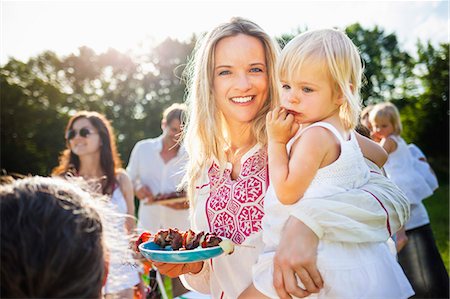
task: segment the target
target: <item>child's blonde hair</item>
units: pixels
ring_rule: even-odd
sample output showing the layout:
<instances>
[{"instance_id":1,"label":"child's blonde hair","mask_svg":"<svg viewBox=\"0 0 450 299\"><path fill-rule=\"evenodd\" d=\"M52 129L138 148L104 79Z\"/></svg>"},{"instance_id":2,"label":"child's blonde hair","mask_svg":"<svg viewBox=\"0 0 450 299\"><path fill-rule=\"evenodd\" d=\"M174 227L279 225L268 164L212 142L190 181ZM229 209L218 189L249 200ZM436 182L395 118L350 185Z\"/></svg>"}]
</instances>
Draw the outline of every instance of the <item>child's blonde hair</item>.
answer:
<instances>
[{"instance_id":1,"label":"child's blonde hair","mask_svg":"<svg viewBox=\"0 0 450 299\"><path fill-rule=\"evenodd\" d=\"M227 133L225 129L223 115L219 110L213 94L213 76L215 49L218 42L224 38L242 34L257 38L263 46L265 54L265 62L267 67L268 85L268 97L265 101L263 106L252 122L252 132L257 142L265 145L267 141L265 125L265 114L276 106L279 98L278 81L276 74L276 59L279 53L279 47L261 27L246 19L235 17L228 22L221 24L213 29L200 40L196 47L194 56L190 61L187 69L188 81L188 94L186 102L188 108L184 140L189 159L184 183L187 187L188 197L193 200L194 184L199 177L201 172L212 157L218 158L221 168L225 168L226 160L225 149L227 145Z\"/></svg>"},{"instance_id":2,"label":"child's blonde hair","mask_svg":"<svg viewBox=\"0 0 450 299\"><path fill-rule=\"evenodd\" d=\"M361 108L360 92L363 70L361 59L357 48L346 34L340 31L333 29L324 29L320 30L314 30L305 32L297 36L287 44L281 53L278 68L280 77L290 81L294 81L305 60L312 58L323 62L335 84L336 92L342 92L345 99L344 103L340 107L340 111L339 115L345 128L352 129L357 125Z\"/></svg>"},{"instance_id":3,"label":"child's blonde hair","mask_svg":"<svg viewBox=\"0 0 450 299\"><path fill-rule=\"evenodd\" d=\"M375 105L369 114L369 121L372 123L376 123L381 120L387 120L392 124L395 135L400 135L402 131L402 126L399 112L396 106L390 102L384 102Z\"/></svg>"}]
</instances>

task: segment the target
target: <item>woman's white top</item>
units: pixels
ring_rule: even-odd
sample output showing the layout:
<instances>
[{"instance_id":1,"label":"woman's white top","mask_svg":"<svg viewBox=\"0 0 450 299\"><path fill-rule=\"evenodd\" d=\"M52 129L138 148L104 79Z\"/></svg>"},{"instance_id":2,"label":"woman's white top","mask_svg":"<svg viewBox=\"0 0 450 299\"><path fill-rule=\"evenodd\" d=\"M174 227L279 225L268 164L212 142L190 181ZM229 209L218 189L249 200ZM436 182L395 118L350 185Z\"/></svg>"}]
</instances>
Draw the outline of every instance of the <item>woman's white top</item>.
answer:
<instances>
[{"instance_id":1,"label":"woman's white top","mask_svg":"<svg viewBox=\"0 0 450 299\"><path fill-rule=\"evenodd\" d=\"M252 269L263 247L261 232L264 213L264 199L268 186L267 151L258 143L241 158L241 172L235 181L230 177L232 166L229 162L222 177L220 175L219 163L214 158L207 164L196 184L196 193L191 218L192 230L216 232L238 244L250 245L254 248L236 246L233 254L225 255L206 261L200 273L180 276L185 286L200 293L211 294L212 298L237 298L240 293L252 283ZM409 217L409 204L401 191L381 174L377 171L371 172L369 183L359 190L355 189L344 193L302 202L295 211L291 211L291 215L298 218L312 229L321 239L357 242L386 241L393 232L397 231Z\"/></svg>"},{"instance_id":2,"label":"woman's white top","mask_svg":"<svg viewBox=\"0 0 450 299\"><path fill-rule=\"evenodd\" d=\"M104 294L116 293L123 290L132 288L140 282L138 269L133 260L131 252L128 245L129 240L125 228L125 216L127 213L127 208L126 201L119 186L117 186L114 190L110 200L117 214L114 220L117 231L118 232L123 234L123 236L118 236L113 244L112 248L109 248L109 269L106 283L104 287Z\"/></svg>"},{"instance_id":3,"label":"woman's white top","mask_svg":"<svg viewBox=\"0 0 450 299\"><path fill-rule=\"evenodd\" d=\"M319 244L317 265L324 281L324 287L319 293L309 296L313 298L407 298L414 294L406 277L387 246L386 242L372 242L358 243L321 240ZM339 157L332 163L319 169L300 201L291 205L284 205L279 202L273 186L269 186L265 200L265 216L263 220L263 240L265 245L263 253L259 257L257 264L253 266L253 283L259 291L272 298L278 298L273 285L273 257L278 246L284 225L291 212L299 202L342 193L352 189L360 188L368 182L370 174L368 166L365 162L354 133L350 131L350 139L345 141L333 125L325 122L318 122L307 127L297 133L287 145L287 151L290 152L292 145L305 131L315 127L322 127L330 130L341 145L341 151ZM333 225L340 226L346 222L341 223L337 222Z\"/></svg>"}]
</instances>

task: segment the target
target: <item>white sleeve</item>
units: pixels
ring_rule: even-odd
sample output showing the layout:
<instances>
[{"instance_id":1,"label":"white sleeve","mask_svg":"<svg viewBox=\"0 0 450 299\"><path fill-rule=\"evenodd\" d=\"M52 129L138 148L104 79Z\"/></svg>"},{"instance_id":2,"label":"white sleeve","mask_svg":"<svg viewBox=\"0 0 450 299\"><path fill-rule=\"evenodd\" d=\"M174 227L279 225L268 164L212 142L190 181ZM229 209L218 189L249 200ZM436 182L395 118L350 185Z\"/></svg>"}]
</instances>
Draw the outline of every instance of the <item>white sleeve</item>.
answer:
<instances>
[{"instance_id":1,"label":"white sleeve","mask_svg":"<svg viewBox=\"0 0 450 299\"><path fill-rule=\"evenodd\" d=\"M354 189L331 196L319 198L305 198L301 200L291 214L312 229L320 239L343 242L376 242L385 241L402 227L409 218L410 209L409 202L404 194L398 187L382 174L378 167L377 170L371 171L369 182L359 189Z\"/></svg>"},{"instance_id":2,"label":"white sleeve","mask_svg":"<svg viewBox=\"0 0 450 299\"><path fill-rule=\"evenodd\" d=\"M127 166L127 171L133 184L133 187L135 191L139 189L142 185L140 180L139 169L139 158L140 144L138 141L134 147L131 153L128 165Z\"/></svg>"},{"instance_id":3,"label":"white sleeve","mask_svg":"<svg viewBox=\"0 0 450 299\"><path fill-rule=\"evenodd\" d=\"M209 294L210 292L210 269L208 261L204 261L202 269L199 273L195 274L185 274L180 276L180 279L183 284L187 289L198 292L204 294Z\"/></svg>"}]
</instances>

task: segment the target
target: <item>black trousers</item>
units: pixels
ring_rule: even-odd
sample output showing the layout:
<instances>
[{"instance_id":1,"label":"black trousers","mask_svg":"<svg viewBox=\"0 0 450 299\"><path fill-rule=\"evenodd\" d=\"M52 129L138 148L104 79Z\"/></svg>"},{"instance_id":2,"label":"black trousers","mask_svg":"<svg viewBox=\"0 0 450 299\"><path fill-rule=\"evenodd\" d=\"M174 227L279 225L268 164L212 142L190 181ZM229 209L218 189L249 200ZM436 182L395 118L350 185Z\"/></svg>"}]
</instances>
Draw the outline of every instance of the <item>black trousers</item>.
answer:
<instances>
[{"instance_id":1,"label":"black trousers","mask_svg":"<svg viewBox=\"0 0 450 299\"><path fill-rule=\"evenodd\" d=\"M449 277L437 247L430 224L428 224L417 228L406 231L408 239L407 245L402 249L398 255L398 260L411 284L416 294L411 298L449 298Z\"/></svg>"}]
</instances>

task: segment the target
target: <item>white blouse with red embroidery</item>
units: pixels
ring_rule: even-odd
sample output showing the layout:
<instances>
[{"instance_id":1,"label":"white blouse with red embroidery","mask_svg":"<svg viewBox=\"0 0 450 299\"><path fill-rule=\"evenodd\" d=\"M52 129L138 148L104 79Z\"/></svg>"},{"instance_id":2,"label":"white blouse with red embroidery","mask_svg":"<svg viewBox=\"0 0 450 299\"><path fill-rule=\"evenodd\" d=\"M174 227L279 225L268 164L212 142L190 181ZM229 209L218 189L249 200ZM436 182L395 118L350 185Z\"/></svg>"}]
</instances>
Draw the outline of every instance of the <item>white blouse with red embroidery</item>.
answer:
<instances>
[{"instance_id":1,"label":"white blouse with red embroidery","mask_svg":"<svg viewBox=\"0 0 450 299\"><path fill-rule=\"evenodd\" d=\"M196 275L189 275L195 280L187 283L196 290L205 293L211 293L213 298L236 298L252 282L251 269L263 245L261 237L261 224L264 213L263 209L265 193L268 187L268 173L267 152L261 145L257 144L241 157L241 169L238 177L235 181L231 177L232 164L228 162L222 176L217 161L213 161L198 181L195 202L195 208L191 219L192 227L195 231L205 231L214 232L221 236L228 238L237 244L244 244L254 246L254 248L236 246L233 255L223 255L207 262L200 273Z\"/></svg>"}]
</instances>

